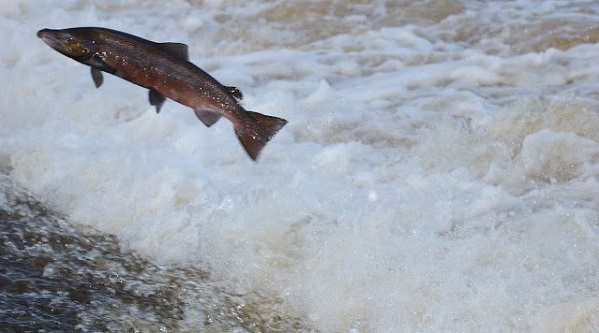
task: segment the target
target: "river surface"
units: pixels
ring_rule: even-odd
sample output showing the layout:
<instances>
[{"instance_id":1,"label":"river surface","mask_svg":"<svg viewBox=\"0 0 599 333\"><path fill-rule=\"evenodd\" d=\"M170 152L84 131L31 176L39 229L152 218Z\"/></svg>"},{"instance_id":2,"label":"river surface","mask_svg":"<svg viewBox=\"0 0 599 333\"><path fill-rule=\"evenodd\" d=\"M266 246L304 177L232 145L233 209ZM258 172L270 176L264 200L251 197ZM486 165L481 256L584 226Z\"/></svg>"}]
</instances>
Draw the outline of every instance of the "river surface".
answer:
<instances>
[{"instance_id":1,"label":"river surface","mask_svg":"<svg viewBox=\"0 0 599 333\"><path fill-rule=\"evenodd\" d=\"M598 332L599 322L599 4L595 1L443 1L281 0L232 2L215 0L27 1L0 1L0 118L0 137L2 270L0 274L0 324L14 331L165 332ZM240 88L245 109L287 119L289 123L267 145L257 162L248 159L226 118L207 129L187 107L168 100L158 115L149 103L146 90L107 74L101 88L95 88L88 68L52 50L35 35L38 29L101 25L160 42L188 43L191 60L226 85Z\"/></svg>"}]
</instances>

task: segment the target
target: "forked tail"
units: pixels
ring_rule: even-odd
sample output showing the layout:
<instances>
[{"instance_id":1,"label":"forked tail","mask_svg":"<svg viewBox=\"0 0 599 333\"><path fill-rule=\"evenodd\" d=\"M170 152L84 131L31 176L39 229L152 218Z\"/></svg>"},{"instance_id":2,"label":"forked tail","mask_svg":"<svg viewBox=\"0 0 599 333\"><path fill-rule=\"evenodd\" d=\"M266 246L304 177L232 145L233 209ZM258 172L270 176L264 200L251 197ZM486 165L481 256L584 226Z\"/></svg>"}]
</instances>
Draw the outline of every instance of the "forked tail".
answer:
<instances>
[{"instance_id":1,"label":"forked tail","mask_svg":"<svg viewBox=\"0 0 599 333\"><path fill-rule=\"evenodd\" d=\"M255 112L247 111L245 119L236 126L235 131L238 138L250 157L255 161L263 148L271 139L287 122L286 120L279 118L265 115Z\"/></svg>"}]
</instances>

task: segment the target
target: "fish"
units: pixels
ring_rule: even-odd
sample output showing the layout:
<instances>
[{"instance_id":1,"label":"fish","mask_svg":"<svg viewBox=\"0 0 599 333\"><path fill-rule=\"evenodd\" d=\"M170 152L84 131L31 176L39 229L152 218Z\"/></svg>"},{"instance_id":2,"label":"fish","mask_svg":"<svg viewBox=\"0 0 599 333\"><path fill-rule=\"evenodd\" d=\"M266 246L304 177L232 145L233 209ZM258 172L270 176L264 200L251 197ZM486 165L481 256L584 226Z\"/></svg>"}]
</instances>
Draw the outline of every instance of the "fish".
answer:
<instances>
[{"instance_id":1,"label":"fish","mask_svg":"<svg viewBox=\"0 0 599 333\"><path fill-rule=\"evenodd\" d=\"M277 132L287 124L287 120L251 111L246 111L240 103L243 93L236 87L223 85L205 71L189 61L187 44L172 42L158 43L120 31L99 27L77 27L64 29L42 29L37 32L37 36L56 51L80 63L90 66L92 79L97 89L103 84L103 72L114 75L149 90L149 102L159 112L167 98L193 109L197 117L205 126L210 127L223 117L230 121L241 144L251 159L256 161L261 151Z\"/></svg>"}]
</instances>

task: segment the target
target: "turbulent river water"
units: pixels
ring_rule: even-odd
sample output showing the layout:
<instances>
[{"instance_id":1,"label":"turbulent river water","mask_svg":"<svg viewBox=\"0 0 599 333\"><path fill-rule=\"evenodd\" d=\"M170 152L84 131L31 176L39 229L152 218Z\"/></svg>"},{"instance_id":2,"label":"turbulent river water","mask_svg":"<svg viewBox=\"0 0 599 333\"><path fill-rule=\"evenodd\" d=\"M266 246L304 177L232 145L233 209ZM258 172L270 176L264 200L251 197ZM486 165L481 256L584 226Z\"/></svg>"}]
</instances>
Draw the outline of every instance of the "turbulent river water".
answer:
<instances>
[{"instance_id":1,"label":"turbulent river water","mask_svg":"<svg viewBox=\"0 0 599 333\"><path fill-rule=\"evenodd\" d=\"M597 332L599 321L599 4L594 1L396 1L372 0L156 1L0 0L0 76L4 85L0 91L0 186L0 324L3 331L172 332ZM240 88L245 109L288 119L288 123L266 147L257 163L247 157L226 119L206 129L188 108L169 100L156 115L144 89L107 74L103 87L95 88L88 68L55 52L35 36L39 29L100 25L160 42L188 43L191 60L226 85Z\"/></svg>"}]
</instances>

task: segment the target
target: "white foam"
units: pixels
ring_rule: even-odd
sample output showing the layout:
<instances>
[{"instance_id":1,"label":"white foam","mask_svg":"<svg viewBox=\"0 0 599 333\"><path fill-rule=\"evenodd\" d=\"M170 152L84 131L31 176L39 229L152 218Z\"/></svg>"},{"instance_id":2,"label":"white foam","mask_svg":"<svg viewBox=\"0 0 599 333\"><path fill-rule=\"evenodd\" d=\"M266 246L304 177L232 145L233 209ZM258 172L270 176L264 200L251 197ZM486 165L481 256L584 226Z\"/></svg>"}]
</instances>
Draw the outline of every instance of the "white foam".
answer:
<instances>
[{"instance_id":1,"label":"white foam","mask_svg":"<svg viewBox=\"0 0 599 333\"><path fill-rule=\"evenodd\" d=\"M516 31L520 24L547 19L570 19L551 8L577 12L575 4L540 6L522 0L509 6L463 1L466 10L437 22L424 16L405 26L380 26L376 18L363 19L358 9L322 21L324 28L338 33L310 35L313 27L279 17L270 24L263 19L279 2L232 6L225 2L211 1L193 5L181 0L168 5L134 0L90 7L77 1L0 4L0 37L11 45L0 50L4 87L0 92L0 161L9 161L13 176L74 221L116 234L127 246L156 261L210 267L214 277L242 291L264 289L281 297L289 308L307 316L323 332L540 331L592 331L598 307L599 230L597 169L599 131L597 85L599 46L590 43L563 50L521 51L523 42L501 31ZM246 109L289 119L289 123L266 147L256 164L245 155L226 119L206 129L187 108L169 100L157 116L142 89L107 75L103 87L95 90L87 68L51 50L34 35L38 28L103 25L158 40L188 42L192 61L204 67L224 83L242 88ZM380 4L368 9L382 14L392 10ZM458 36L470 29L479 35Z\"/></svg>"}]
</instances>

